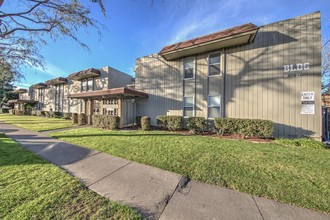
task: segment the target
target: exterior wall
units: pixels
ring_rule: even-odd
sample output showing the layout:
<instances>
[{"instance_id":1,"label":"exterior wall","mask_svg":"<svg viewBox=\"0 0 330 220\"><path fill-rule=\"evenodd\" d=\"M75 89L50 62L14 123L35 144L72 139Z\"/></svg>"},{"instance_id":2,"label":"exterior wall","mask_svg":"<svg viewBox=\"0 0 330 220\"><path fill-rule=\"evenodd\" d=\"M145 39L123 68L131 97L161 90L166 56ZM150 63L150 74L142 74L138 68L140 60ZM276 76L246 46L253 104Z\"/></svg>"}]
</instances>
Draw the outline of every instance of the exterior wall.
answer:
<instances>
[{"instance_id":1,"label":"exterior wall","mask_svg":"<svg viewBox=\"0 0 330 220\"><path fill-rule=\"evenodd\" d=\"M123 87L127 87L127 85L132 84L133 80L133 77L127 74L113 68L109 67L105 67L102 69L107 69L107 70L109 74L108 89L115 88Z\"/></svg>"},{"instance_id":2,"label":"exterior wall","mask_svg":"<svg viewBox=\"0 0 330 220\"><path fill-rule=\"evenodd\" d=\"M152 119L152 124L156 123L155 119L156 115L182 115L182 101L184 95L195 95L195 116L207 117L207 96L221 94L222 101L221 111L222 117L239 118L248 118L269 119L276 123L275 136L309 136L321 138L321 48L320 25L320 13L311 14L267 25L261 27L254 40L251 44L229 48L222 50L223 54L221 58L224 75L216 77L208 77L208 53L195 55L195 78L191 80L183 80L183 59L168 61L164 60L160 55L156 54L137 59L135 70L136 74L136 89L149 94L149 100L137 100L137 115L149 115ZM315 115L301 115L301 93L305 91L315 91ZM284 65L297 64L300 63L309 63L309 69L295 72L284 72ZM214 48L214 51L218 51L222 48Z\"/></svg>"}]
</instances>

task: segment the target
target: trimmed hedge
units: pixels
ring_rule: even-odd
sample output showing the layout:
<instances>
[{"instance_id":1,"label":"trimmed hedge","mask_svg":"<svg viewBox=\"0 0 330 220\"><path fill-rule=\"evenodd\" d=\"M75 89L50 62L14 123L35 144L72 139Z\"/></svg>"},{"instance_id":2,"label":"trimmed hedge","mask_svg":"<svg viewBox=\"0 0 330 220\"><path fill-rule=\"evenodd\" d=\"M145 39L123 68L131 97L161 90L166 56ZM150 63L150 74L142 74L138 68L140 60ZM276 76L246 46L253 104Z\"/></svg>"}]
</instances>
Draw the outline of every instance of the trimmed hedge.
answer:
<instances>
[{"instance_id":1,"label":"trimmed hedge","mask_svg":"<svg viewBox=\"0 0 330 220\"><path fill-rule=\"evenodd\" d=\"M53 112L53 117L56 118L61 118L62 116L62 112Z\"/></svg>"},{"instance_id":2,"label":"trimmed hedge","mask_svg":"<svg viewBox=\"0 0 330 220\"><path fill-rule=\"evenodd\" d=\"M101 115L93 115L92 117L92 121L93 127L101 128L106 129L114 130L119 129L120 122L120 118L119 116Z\"/></svg>"},{"instance_id":3,"label":"trimmed hedge","mask_svg":"<svg viewBox=\"0 0 330 220\"><path fill-rule=\"evenodd\" d=\"M48 111L44 111L45 115L45 117L51 117L51 113Z\"/></svg>"},{"instance_id":4,"label":"trimmed hedge","mask_svg":"<svg viewBox=\"0 0 330 220\"><path fill-rule=\"evenodd\" d=\"M215 125L218 130L219 134L223 135L224 134L230 134L228 135L236 134L240 135L244 138L254 137L263 138L269 138L273 136L274 128L274 124L273 122L269 120L253 119L246 119L224 118L215 118Z\"/></svg>"},{"instance_id":5,"label":"trimmed hedge","mask_svg":"<svg viewBox=\"0 0 330 220\"><path fill-rule=\"evenodd\" d=\"M24 112L20 110L15 110L15 115L24 115Z\"/></svg>"},{"instance_id":6,"label":"trimmed hedge","mask_svg":"<svg viewBox=\"0 0 330 220\"><path fill-rule=\"evenodd\" d=\"M78 113L73 113L72 116L72 124L77 124L78 122Z\"/></svg>"},{"instance_id":7,"label":"trimmed hedge","mask_svg":"<svg viewBox=\"0 0 330 220\"><path fill-rule=\"evenodd\" d=\"M141 119L141 129L145 131L148 130L150 130L150 117L146 116L143 116Z\"/></svg>"},{"instance_id":8,"label":"trimmed hedge","mask_svg":"<svg viewBox=\"0 0 330 220\"><path fill-rule=\"evenodd\" d=\"M189 129L191 133L196 134L200 134L204 131L205 127L205 118L203 117L189 117L188 119L187 117L186 125L188 129Z\"/></svg>"},{"instance_id":9,"label":"trimmed hedge","mask_svg":"<svg viewBox=\"0 0 330 220\"><path fill-rule=\"evenodd\" d=\"M44 111L40 111L40 116L46 117L44 116L46 116L46 112Z\"/></svg>"},{"instance_id":10,"label":"trimmed hedge","mask_svg":"<svg viewBox=\"0 0 330 220\"><path fill-rule=\"evenodd\" d=\"M9 109L0 109L0 113L9 113Z\"/></svg>"},{"instance_id":11,"label":"trimmed hedge","mask_svg":"<svg viewBox=\"0 0 330 220\"><path fill-rule=\"evenodd\" d=\"M11 109L10 108L9 113L15 115L15 109Z\"/></svg>"},{"instance_id":12,"label":"trimmed hedge","mask_svg":"<svg viewBox=\"0 0 330 220\"><path fill-rule=\"evenodd\" d=\"M141 120L142 116L136 116L135 118L137 126L140 127L141 127Z\"/></svg>"},{"instance_id":13,"label":"trimmed hedge","mask_svg":"<svg viewBox=\"0 0 330 220\"><path fill-rule=\"evenodd\" d=\"M63 119L65 119L70 120L72 116L72 113L64 113L63 115Z\"/></svg>"},{"instance_id":14,"label":"trimmed hedge","mask_svg":"<svg viewBox=\"0 0 330 220\"><path fill-rule=\"evenodd\" d=\"M87 123L87 115L83 113L80 113L78 116L78 125L86 125Z\"/></svg>"},{"instance_id":15,"label":"trimmed hedge","mask_svg":"<svg viewBox=\"0 0 330 220\"><path fill-rule=\"evenodd\" d=\"M181 116L169 116L161 115L156 117L157 123L157 125L161 128L170 130L174 131L177 130L182 129L182 125L183 117Z\"/></svg>"}]
</instances>

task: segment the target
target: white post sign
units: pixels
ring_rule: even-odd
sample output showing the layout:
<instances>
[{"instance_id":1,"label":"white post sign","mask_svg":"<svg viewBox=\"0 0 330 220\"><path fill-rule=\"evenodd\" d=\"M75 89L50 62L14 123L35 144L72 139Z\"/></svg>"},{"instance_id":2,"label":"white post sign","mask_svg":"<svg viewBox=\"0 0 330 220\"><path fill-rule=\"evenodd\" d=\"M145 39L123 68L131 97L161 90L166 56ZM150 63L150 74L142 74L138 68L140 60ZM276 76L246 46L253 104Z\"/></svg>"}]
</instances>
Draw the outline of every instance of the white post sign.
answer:
<instances>
[{"instance_id":1,"label":"white post sign","mask_svg":"<svg viewBox=\"0 0 330 220\"><path fill-rule=\"evenodd\" d=\"M315 114L315 92L313 91L307 91L305 92L301 92L301 114Z\"/></svg>"}]
</instances>

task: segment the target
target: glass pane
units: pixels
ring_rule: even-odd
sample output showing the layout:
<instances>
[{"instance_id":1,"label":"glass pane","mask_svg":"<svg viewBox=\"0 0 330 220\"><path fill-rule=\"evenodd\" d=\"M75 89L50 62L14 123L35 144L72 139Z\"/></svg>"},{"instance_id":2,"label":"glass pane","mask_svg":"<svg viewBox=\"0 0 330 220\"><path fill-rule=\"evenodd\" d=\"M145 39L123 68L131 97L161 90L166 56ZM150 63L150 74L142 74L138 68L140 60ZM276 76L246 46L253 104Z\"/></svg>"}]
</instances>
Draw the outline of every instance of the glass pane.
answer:
<instances>
[{"instance_id":1,"label":"glass pane","mask_svg":"<svg viewBox=\"0 0 330 220\"><path fill-rule=\"evenodd\" d=\"M186 59L185 60L185 67L184 65L185 69L188 68L194 68L194 58L188 58Z\"/></svg>"},{"instance_id":2,"label":"glass pane","mask_svg":"<svg viewBox=\"0 0 330 220\"><path fill-rule=\"evenodd\" d=\"M184 97L184 107L193 107L194 103L193 101L193 97Z\"/></svg>"},{"instance_id":3,"label":"glass pane","mask_svg":"<svg viewBox=\"0 0 330 220\"><path fill-rule=\"evenodd\" d=\"M213 118L220 117L220 107L209 107L208 110L208 115L209 113L208 117Z\"/></svg>"},{"instance_id":4,"label":"glass pane","mask_svg":"<svg viewBox=\"0 0 330 220\"><path fill-rule=\"evenodd\" d=\"M209 64L213 64L220 63L220 53L215 53L217 54L211 54L209 57Z\"/></svg>"},{"instance_id":5,"label":"glass pane","mask_svg":"<svg viewBox=\"0 0 330 220\"><path fill-rule=\"evenodd\" d=\"M209 74L210 76L215 75L220 75L220 64L216 64L214 65L210 65L209 68Z\"/></svg>"},{"instance_id":6,"label":"glass pane","mask_svg":"<svg viewBox=\"0 0 330 220\"><path fill-rule=\"evenodd\" d=\"M207 105L211 106L215 106L220 107L220 96L209 96L209 104Z\"/></svg>"},{"instance_id":7,"label":"glass pane","mask_svg":"<svg viewBox=\"0 0 330 220\"><path fill-rule=\"evenodd\" d=\"M185 69L185 78L193 78L194 77L194 73L193 75L194 72L194 69Z\"/></svg>"},{"instance_id":8,"label":"glass pane","mask_svg":"<svg viewBox=\"0 0 330 220\"><path fill-rule=\"evenodd\" d=\"M184 110L184 116L187 116L192 117L193 115L193 108L191 107L185 107Z\"/></svg>"}]
</instances>

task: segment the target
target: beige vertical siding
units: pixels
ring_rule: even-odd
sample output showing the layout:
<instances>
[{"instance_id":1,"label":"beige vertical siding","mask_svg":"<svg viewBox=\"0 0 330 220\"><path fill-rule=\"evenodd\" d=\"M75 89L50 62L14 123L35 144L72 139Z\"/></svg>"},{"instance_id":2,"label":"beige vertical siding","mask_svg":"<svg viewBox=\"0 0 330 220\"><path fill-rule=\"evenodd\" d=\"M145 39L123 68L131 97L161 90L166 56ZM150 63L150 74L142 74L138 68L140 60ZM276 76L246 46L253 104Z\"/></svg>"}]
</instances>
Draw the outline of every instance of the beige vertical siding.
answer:
<instances>
[{"instance_id":1,"label":"beige vertical siding","mask_svg":"<svg viewBox=\"0 0 330 220\"><path fill-rule=\"evenodd\" d=\"M223 117L241 118L269 119L276 123L275 136L311 136L321 138L321 62L320 13L315 13L303 16L262 26L251 44L228 48L223 51L222 59L223 75L219 77L208 77L208 57L209 53L196 55L196 75L194 80L183 80L183 58L172 61L166 61L160 55L155 54L137 59L135 70L136 74L136 88L149 94L148 100L137 100L137 115L149 115L154 125L156 115L182 115L182 101L184 95L195 95L196 116L207 117L207 99L208 95L222 94L222 113ZM300 95L302 91L315 91L315 115L302 115ZM310 63L310 69L306 71L301 71L299 76L293 76L296 72L284 73L283 65L302 63ZM214 48L214 51L220 51L222 48Z\"/></svg>"}]
</instances>

